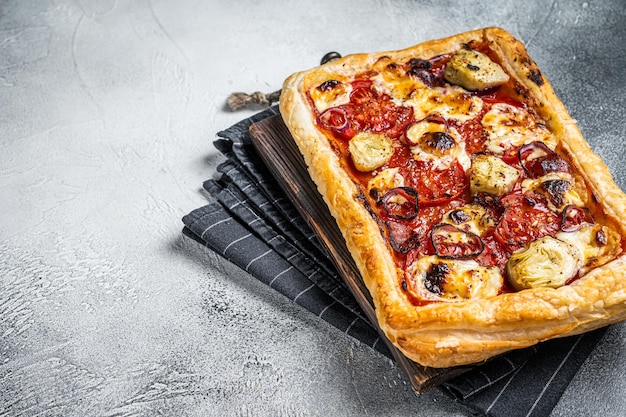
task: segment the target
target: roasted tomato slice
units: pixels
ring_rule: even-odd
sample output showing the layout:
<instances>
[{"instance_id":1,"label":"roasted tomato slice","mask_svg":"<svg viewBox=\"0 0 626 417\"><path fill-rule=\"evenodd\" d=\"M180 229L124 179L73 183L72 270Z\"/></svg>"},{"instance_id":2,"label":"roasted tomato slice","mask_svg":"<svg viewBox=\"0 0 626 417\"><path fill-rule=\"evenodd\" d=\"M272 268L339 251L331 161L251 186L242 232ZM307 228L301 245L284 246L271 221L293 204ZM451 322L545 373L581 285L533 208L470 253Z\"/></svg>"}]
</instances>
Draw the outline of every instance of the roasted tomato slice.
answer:
<instances>
[{"instance_id":1,"label":"roasted tomato slice","mask_svg":"<svg viewBox=\"0 0 626 417\"><path fill-rule=\"evenodd\" d=\"M573 205L567 205L563 210L561 222L561 230L565 232L573 232L579 230L583 226L587 224L594 224L594 220L589 209L585 207L580 207Z\"/></svg>"},{"instance_id":2,"label":"roasted tomato slice","mask_svg":"<svg viewBox=\"0 0 626 417\"><path fill-rule=\"evenodd\" d=\"M461 229L450 224L441 223L433 227L431 234L431 239L435 252L439 257L447 259L464 259L473 258L479 255L484 250L484 245L480 237L470 232Z\"/></svg>"},{"instance_id":3,"label":"roasted tomato slice","mask_svg":"<svg viewBox=\"0 0 626 417\"><path fill-rule=\"evenodd\" d=\"M372 81L364 79L352 83L353 90L350 95L350 102L340 106L328 108L319 115L318 122L322 127L335 133L339 138L350 139L359 131L378 133L383 133L391 138L397 138L403 133L405 128L413 119L413 107L398 106L392 101L391 97L372 88Z\"/></svg>"},{"instance_id":4,"label":"roasted tomato slice","mask_svg":"<svg viewBox=\"0 0 626 417\"><path fill-rule=\"evenodd\" d=\"M390 243L394 251L404 254L407 253L413 249L419 247L422 240L423 236L411 228L410 225L405 222L398 222L391 220L385 222L388 232Z\"/></svg>"},{"instance_id":5,"label":"roasted tomato slice","mask_svg":"<svg viewBox=\"0 0 626 417\"><path fill-rule=\"evenodd\" d=\"M334 132L341 136L348 138L353 134L350 128L349 116L346 110L340 107L332 107L327 109L318 116L318 123L324 128Z\"/></svg>"},{"instance_id":6,"label":"roasted tomato slice","mask_svg":"<svg viewBox=\"0 0 626 417\"><path fill-rule=\"evenodd\" d=\"M465 172L459 162L455 161L447 169L438 169L434 167L430 163L416 162L413 167L413 187L418 191L420 202L419 200L420 207L436 206L446 204L453 200L461 197L468 187L468 180Z\"/></svg>"},{"instance_id":7,"label":"roasted tomato slice","mask_svg":"<svg viewBox=\"0 0 626 417\"><path fill-rule=\"evenodd\" d=\"M353 83L353 90L350 96L350 103L343 106L351 117L352 127L357 131L364 131L376 133L384 133L391 138L397 138L403 133L405 128L413 119L413 107L396 106L389 95L378 92L371 88L371 82L360 82Z\"/></svg>"},{"instance_id":8,"label":"roasted tomato slice","mask_svg":"<svg viewBox=\"0 0 626 417\"><path fill-rule=\"evenodd\" d=\"M505 150L501 157L502 160L509 165L516 167L520 167L519 154L519 147L515 148L515 147Z\"/></svg>"},{"instance_id":9,"label":"roasted tomato slice","mask_svg":"<svg viewBox=\"0 0 626 417\"><path fill-rule=\"evenodd\" d=\"M560 229L561 220L559 215L548 208L546 199L533 193L522 194L517 193L506 197L503 201L505 208L501 218L494 233L496 239L511 251L518 249L538 238L548 235L555 235Z\"/></svg>"},{"instance_id":10,"label":"roasted tomato slice","mask_svg":"<svg viewBox=\"0 0 626 417\"><path fill-rule=\"evenodd\" d=\"M457 130L464 139L465 141L466 151L470 154L481 152L485 150L485 140L483 127L481 123L482 113L473 119L457 125Z\"/></svg>"},{"instance_id":11,"label":"roasted tomato slice","mask_svg":"<svg viewBox=\"0 0 626 417\"><path fill-rule=\"evenodd\" d=\"M504 246L491 234L481 238L484 245L484 249L480 255L475 260L482 266L489 267L494 266L498 267L502 271L504 271L505 266L510 256L510 252L506 250Z\"/></svg>"}]
</instances>

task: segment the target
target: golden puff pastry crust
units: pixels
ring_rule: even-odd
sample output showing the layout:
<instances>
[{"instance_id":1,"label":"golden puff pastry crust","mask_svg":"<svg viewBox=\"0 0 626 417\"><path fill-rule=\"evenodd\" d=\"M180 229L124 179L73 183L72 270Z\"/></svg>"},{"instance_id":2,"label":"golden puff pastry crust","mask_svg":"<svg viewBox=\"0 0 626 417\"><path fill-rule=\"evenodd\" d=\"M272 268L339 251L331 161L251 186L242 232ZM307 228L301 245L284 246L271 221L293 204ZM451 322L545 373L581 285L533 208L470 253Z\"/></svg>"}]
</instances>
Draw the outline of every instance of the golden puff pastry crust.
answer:
<instances>
[{"instance_id":1,"label":"golden puff pastry crust","mask_svg":"<svg viewBox=\"0 0 626 417\"><path fill-rule=\"evenodd\" d=\"M626 319L626 259L621 245L626 232L626 198L599 157L594 154L551 87L521 43L501 28L484 28L390 52L351 55L289 77L284 84L280 101L280 112L306 162L310 174L337 223L372 297L379 325L389 340L411 359L428 367L447 367L480 362L507 351L527 347L545 340L584 332ZM519 149L529 143L541 142L567 160L568 169L549 169L548 176L526 178L519 161L505 181L507 188L485 188L475 180L449 203L447 214L430 214L437 226L437 237L429 226L430 237L409 250L395 248L384 220L375 210L399 219L412 217L412 194L402 191L380 203L372 190L407 190L410 179L397 177L399 168L390 168L389 140L371 139L376 152L369 154L365 174L355 169L349 151L336 144L353 140L354 132L345 137L320 122L320 115L330 108L343 108L350 103L356 78L370 80L370 88L387 97L390 104L410 108L410 126L428 119L432 131L448 129L449 137L432 132L415 139L405 130L391 140L395 149L409 146L411 163L422 157L425 139L436 138L436 152L429 152L428 166L458 161L469 183L477 155L505 158L507 149ZM543 190L551 214L540 237L531 230L522 243L506 247L507 257L516 252L516 265L485 266L485 258L479 255L489 244L471 240L489 230L501 234L503 203L498 214L485 221L484 209L476 205L476 195L488 196L492 201L507 200L506 193L538 193ZM511 289L508 275L522 274L521 285L526 285L523 250L531 256L543 256L539 262L565 262L575 275L564 285L541 284ZM408 76L398 69L412 61L413 69L437 64L440 59L449 63L458 51L483 52L498 68L475 75L478 69L486 68L482 57L460 56L457 68L439 67L435 84L415 73ZM461 135L465 121L483 117L482 146L472 151ZM493 97L500 84L525 106L494 105ZM387 135L386 130L355 125L361 135ZM416 211L433 210L434 203L422 208L423 194L416 193ZM548 252L564 246L574 255L555 257ZM456 95L466 103L453 107L442 95ZM565 226L569 219L587 215L573 231ZM461 256L440 253L453 241ZM537 123L511 128L529 114ZM538 250L528 247L541 238L552 241L552 249L542 247L543 241L534 244ZM483 180L491 181L489 158L484 159L487 173ZM446 282L451 272L461 276L460 281ZM400 213L386 207L394 201L401 206ZM422 285L420 291L407 289L407 276L413 286ZM497 122L502 114L508 114L508 123ZM450 210L464 210L454 218ZM545 152L531 145L531 152ZM499 164L492 164L498 174ZM527 112L518 117L517 111Z\"/></svg>"}]
</instances>

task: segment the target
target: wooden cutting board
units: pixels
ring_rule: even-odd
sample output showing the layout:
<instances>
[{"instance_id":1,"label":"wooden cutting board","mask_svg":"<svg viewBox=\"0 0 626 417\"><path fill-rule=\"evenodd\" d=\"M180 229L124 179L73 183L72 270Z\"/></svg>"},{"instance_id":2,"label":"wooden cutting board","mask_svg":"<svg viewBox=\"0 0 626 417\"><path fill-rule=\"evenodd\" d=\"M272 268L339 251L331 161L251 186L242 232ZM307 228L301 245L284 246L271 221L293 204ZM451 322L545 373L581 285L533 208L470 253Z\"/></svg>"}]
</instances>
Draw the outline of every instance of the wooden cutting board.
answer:
<instances>
[{"instance_id":1,"label":"wooden cutting board","mask_svg":"<svg viewBox=\"0 0 626 417\"><path fill-rule=\"evenodd\" d=\"M460 367L440 369L424 367L410 360L391 344L377 325L372 299L348 250L335 221L309 175L302 156L291 136L280 115L276 115L253 124L250 128L252 143L262 159L288 197L318 236L341 275L347 283L360 306L388 346L399 367L405 372L414 390L418 393L423 393L452 378L470 369L469 367Z\"/></svg>"}]
</instances>

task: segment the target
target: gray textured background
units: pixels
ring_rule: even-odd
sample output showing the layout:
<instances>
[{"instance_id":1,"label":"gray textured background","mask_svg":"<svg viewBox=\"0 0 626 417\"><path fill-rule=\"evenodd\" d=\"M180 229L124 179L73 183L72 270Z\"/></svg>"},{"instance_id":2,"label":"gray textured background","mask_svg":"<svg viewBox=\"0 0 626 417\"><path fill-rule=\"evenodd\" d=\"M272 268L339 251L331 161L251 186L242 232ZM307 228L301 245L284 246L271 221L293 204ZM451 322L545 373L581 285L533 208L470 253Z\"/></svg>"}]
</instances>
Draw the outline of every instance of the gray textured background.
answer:
<instances>
[{"instance_id":1,"label":"gray textured background","mask_svg":"<svg viewBox=\"0 0 626 417\"><path fill-rule=\"evenodd\" d=\"M220 157L210 144L216 132L256 111L232 113L224 109L225 98L233 91L273 91L294 71L314 66L330 50L347 53L402 48L426 40L484 26L501 26L522 39L595 150L606 162L619 184L625 190L626 13L624 1L527 2L401 1L367 0L345 3L334 0L302 1L98 0L1 0L0 15L0 416L248 416L252 415L361 416L464 416L467 412L437 391L416 397L397 367L390 360L351 340L181 234L181 216L208 202L199 185L213 174ZM553 416L626 416L626 358L623 324L610 329L553 412Z\"/></svg>"}]
</instances>

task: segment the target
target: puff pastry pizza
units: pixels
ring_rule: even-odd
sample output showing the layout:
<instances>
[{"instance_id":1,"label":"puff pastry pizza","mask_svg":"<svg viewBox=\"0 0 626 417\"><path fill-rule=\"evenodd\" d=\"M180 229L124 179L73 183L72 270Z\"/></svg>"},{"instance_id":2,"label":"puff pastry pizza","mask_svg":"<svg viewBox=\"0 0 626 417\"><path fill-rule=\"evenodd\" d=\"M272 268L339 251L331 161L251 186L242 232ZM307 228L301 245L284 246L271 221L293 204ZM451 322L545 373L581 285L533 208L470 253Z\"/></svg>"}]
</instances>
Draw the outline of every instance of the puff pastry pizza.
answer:
<instances>
[{"instance_id":1,"label":"puff pastry pizza","mask_svg":"<svg viewBox=\"0 0 626 417\"><path fill-rule=\"evenodd\" d=\"M351 55L291 76L284 82L279 109L307 164L309 172L335 219L373 300L379 325L389 339L409 358L428 367L446 367L479 362L509 350L527 347L550 338L585 332L626 318L626 274L624 250L626 231L626 198L599 157L594 154L522 43L500 28L486 28L392 52Z\"/></svg>"}]
</instances>

